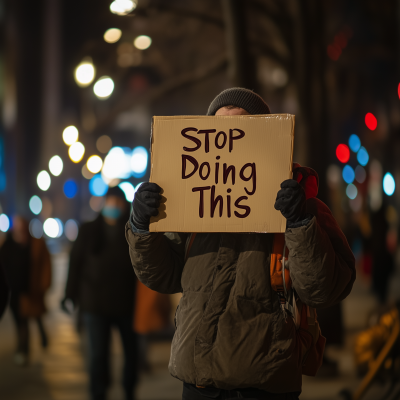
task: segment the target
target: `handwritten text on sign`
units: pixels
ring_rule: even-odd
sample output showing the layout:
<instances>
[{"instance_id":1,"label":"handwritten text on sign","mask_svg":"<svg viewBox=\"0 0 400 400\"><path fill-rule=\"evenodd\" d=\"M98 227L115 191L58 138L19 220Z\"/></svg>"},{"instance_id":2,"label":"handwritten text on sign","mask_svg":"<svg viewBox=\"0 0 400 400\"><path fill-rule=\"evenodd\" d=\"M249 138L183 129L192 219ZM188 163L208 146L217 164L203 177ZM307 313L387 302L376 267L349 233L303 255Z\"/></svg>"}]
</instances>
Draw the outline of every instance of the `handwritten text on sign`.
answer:
<instances>
[{"instance_id":1,"label":"handwritten text on sign","mask_svg":"<svg viewBox=\"0 0 400 400\"><path fill-rule=\"evenodd\" d=\"M234 142L237 148L240 142L245 136L245 132L240 129L229 129L229 133L220 130L215 136L214 141L210 141L210 134L216 133L216 129L199 130L193 127L189 127L181 130L181 135L196 145L192 147L183 146L183 150L187 153L192 153L192 155L186 154L182 154L182 179L189 179L197 173L201 180L205 181L205 186L192 187L192 192L199 192L199 217L203 218L205 211L205 196L210 195L210 215L213 219L217 208L219 217L223 217L224 212L229 219L232 215L232 203L234 206L233 215L238 218L245 218L249 216L251 212L251 208L244 202L256 192L256 163L245 163L237 172L235 165L229 165L221 160L220 156L216 156L216 162L211 164L207 161L200 164L195 157L197 151L201 151L202 143L200 139L192 134L204 134L204 149L205 153L209 153L210 146L215 146L215 148L221 150L228 146L230 153L234 151ZM235 185L236 179L240 179L245 182L249 182L249 186L244 188L245 195L232 200L230 194L232 190L229 186ZM222 195L216 193L216 186L221 183L228 186L226 190L226 198Z\"/></svg>"}]
</instances>

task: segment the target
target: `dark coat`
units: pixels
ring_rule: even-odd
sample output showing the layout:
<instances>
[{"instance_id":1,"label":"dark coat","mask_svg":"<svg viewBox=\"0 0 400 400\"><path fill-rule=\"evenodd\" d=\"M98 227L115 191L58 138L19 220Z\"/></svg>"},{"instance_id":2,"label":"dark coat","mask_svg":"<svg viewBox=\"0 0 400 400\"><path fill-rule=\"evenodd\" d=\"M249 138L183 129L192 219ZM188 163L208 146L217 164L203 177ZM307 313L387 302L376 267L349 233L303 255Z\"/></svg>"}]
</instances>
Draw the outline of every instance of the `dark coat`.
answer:
<instances>
[{"instance_id":1,"label":"dark coat","mask_svg":"<svg viewBox=\"0 0 400 400\"><path fill-rule=\"evenodd\" d=\"M119 220L114 227L106 224L101 214L94 221L83 224L80 228L79 233L70 254L70 261L65 296L71 299L79 306L81 311L91 313L108 316L133 316L133 307L137 280L131 266L128 246L124 237L124 224L125 216Z\"/></svg>"},{"instance_id":2,"label":"dark coat","mask_svg":"<svg viewBox=\"0 0 400 400\"><path fill-rule=\"evenodd\" d=\"M176 313L176 330L172 344L169 368L171 374L184 382L201 386L212 386L223 389L252 387L276 393L301 391L302 383L302 364L306 355L297 340L296 329L291 317L285 321L276 292L272 291L269 268L274 234L252 233L198 233L185 262L185 246L189 235L178 233L157 233L141 234L133 233L128 222L126 229L126 237L129 244L132 263L139 280L151 289L164 293L184 292ZM315 198L307 200L307 211L314 216L307 226L287 229L285 235L286 243L289 250L289 259L287 263L293 286L303 303L316 308L327 307L342 300L350 293L355 277L355 261L346 239L327 206Z\"/></svg>"},{"instance_id":3,"label":"dark coat","mask_svg":"<svg viewBox=\"0 0 400 400\"><path fill-rule=\"evenodd\" d=\"M26 317L38 317L45 313L46 309L44 300L46 291L48 290L51 284L52 271L50 255L43 237L39 239L30 237L28 246L22 246L14 241L11 234L9 234L0 251L0 257L1 261L4 266L10 287L12 292L19 297L19 303L21 316Z\"/></svg>"}]
</instances>

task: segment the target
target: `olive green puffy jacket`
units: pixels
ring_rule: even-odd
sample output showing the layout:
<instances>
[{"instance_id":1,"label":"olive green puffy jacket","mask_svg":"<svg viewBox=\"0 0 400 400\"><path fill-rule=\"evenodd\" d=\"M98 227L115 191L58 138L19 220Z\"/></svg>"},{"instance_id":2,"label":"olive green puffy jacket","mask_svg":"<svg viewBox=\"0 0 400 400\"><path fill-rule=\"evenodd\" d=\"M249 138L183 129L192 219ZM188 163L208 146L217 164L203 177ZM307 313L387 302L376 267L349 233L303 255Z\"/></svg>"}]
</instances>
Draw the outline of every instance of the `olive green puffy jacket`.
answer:
<instances>
[{"instance_id":1,"label":"olive green puffy jacket","mask_svg":"<svg viewBox=\"0 0 400 400\"><path fill-rule=\"evenodd\" d=\"M141 234L133 233L128 222L126 229L132 263L139 280L153 290L164 293L184 292L176 313L176 330L172 344L169 370L173 376L187 383L224 389L251 387L277 393L301 390L303 351L296 338L296 329L291 317L285 320L281 311L277 294L271 289L269 268L273 234L251 233L198 233L185 262L185 248L189 234L157 233ZM285 237L290 257L287 263L295 290L303 303L316 308L327 307L342 300L350 293L355 277L355 261L346 239L327 206L316 198L307 200L307 211L314 216L308 225L286 230Z\"/></svg>"}]
</instances>

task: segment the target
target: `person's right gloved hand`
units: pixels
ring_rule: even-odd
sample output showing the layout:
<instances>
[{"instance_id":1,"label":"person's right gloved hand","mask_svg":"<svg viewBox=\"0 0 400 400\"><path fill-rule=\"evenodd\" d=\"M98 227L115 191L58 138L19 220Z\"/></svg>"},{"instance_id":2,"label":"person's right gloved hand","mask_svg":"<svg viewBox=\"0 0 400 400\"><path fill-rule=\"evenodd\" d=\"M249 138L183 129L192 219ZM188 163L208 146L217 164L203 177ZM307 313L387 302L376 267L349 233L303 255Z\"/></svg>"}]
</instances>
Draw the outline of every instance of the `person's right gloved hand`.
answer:
<instances>
[{"instance_id":1,"label":"person's right gloved hand","mask_svg":"<svg viewBox=\"0 0 400 400\"><path fill-rule=\"evenodd\" d=\"M158 208L160 205L161 195L160 193L162 189L155 183L145 182L140 186L135 195L132 205L132 221L134 225L137 229L149 231L150 216L157 216L159 212Z\"/></svg>"}]
</instances>

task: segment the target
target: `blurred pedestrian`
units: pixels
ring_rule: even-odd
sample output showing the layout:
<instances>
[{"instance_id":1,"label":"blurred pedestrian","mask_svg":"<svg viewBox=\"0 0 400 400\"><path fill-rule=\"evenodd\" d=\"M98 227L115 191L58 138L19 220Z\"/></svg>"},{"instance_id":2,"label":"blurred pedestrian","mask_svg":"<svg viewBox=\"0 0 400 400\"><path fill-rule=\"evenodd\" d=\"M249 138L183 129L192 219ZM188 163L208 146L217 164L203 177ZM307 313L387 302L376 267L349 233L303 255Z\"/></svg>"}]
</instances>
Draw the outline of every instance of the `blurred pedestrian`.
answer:
<instances>
[{"instance_id":1,"label":"blurred pedestrian","mask_svg":"<svg viewBox=\"0 0 400 400\"><path fill-rule=\"evenodd\" d=\"M68 312L68 299L82 314L84 326L87 332L89 344L89 359L90 391L92 400L105 400L110 378L110 354L111 328L115 326L119 330L122 341L125 360L123 376L123 384L126 400L134 400L134 391L137 381L137 339L133 329L133 320L135 293L137 281L130 262L128 247L124 238L124 224L129 214L129 204L125 198L124 192L119 187L112 187L107 192L104 206L101 213L94 221L83 224L71 251L68 277L65 292L65 296L61 304L63 309Z\"/></svg>"},{"instance_id":2,"label":"blurred pedestrian","mask_svg":"<svg viewBox=\"0 0 400 400\"><path fill-rule=\"evenodd\" d=\"M387 209L387 205L383 205L378 211L371 213L371 235L368 248L372 256L372 288L374 293L377 297L381 305L385 305L388 299L389 285L389 281L394 269L394 256L388 245L388 237L390 226L386 215Z\"/></svg>"},{"instance_id":3,"label":"blurred pedestrian","mask_svg":"<svg viewBox=\"0 0 400 400\"><path fill-rule=\"evenodd\" d=\"M30 235L28 222L20 216L13 217L13 225L0 251L0 262L4 267L11 291L10 306L17 330L17 349L15 355L14 360L17 365L24 365L28 362L29 348L29 331L28 322L29 318L34 318L37 323L41 339L42 348L48 347L48 338L43 325L41 317L45 313L46 309L44 302L45 294L51 283L51 259L45 242L43 238L38 239L34 238Z\"/></svg>"}]
</instances>

